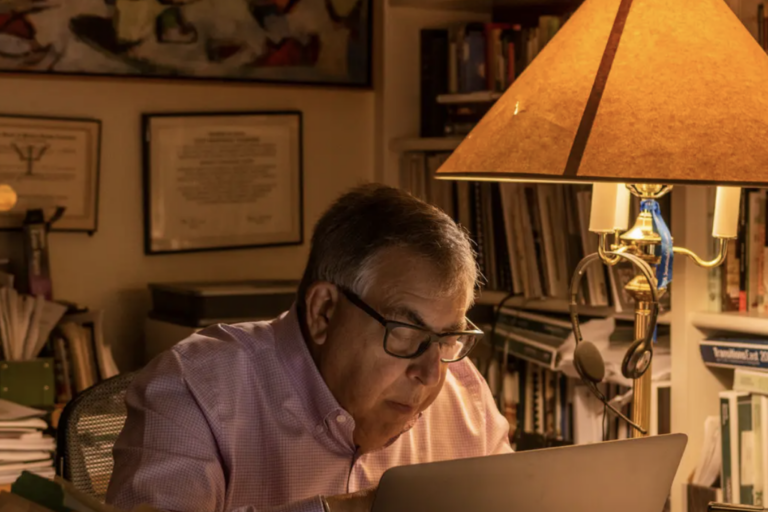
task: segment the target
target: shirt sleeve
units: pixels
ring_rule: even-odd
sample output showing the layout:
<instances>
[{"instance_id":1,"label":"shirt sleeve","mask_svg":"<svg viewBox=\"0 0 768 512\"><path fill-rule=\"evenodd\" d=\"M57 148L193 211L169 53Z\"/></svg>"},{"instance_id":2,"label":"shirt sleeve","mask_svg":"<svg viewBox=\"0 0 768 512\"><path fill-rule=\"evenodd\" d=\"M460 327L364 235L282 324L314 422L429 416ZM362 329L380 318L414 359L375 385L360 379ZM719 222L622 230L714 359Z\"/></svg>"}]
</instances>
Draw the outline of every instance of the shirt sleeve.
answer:
<instances>
[{"instance_id":1,"label":"shirt sleeve","mask_svg":"<svg viewBox=\"0 0 768 512\"><path fill-rule=\"evenodd\" d=\"M174 351L170 351L157 358L136 377L126 393L127 417L125 425L113 449L114 467L106 498L106 502L127 511L142 504L170 512L226 512L226 479L215 436L211 430L208 415L213 413L200 407L185 378L183 357ZM253 507L242 507L229 512L324 512L319 496L292 503L258 511Z\"/></svg>"}]
</instances>

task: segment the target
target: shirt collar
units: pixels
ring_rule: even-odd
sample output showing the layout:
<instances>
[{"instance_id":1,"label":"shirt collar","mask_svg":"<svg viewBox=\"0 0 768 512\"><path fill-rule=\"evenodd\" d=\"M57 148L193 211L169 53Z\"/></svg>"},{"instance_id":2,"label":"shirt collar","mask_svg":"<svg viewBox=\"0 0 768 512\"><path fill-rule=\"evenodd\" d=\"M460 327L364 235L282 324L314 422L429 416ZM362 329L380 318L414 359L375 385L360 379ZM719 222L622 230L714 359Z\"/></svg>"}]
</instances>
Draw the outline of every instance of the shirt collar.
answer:
<instances>
[{"instance_id":1,"label":"shirt collar","mask_svg":"<svg viewBox=\"0 0 768 512\"><path fill-rule=\"evenodd\" d=\"M312 428L322 427L330 419L342 414L347 416L348 436L351 444L354 420L339 404L331 392L321 375L310 353L300 328L298 315L295 302L290 310L272 322L272 326L275 337L276 352L285 368L292 383L312 421ZM398 440L402 435L411 430L422 416L420 413L406 424L401 433L391 439L383 448L388 447Z\"/></svg>"},{"instance_id":2,"label":"shirt collar","mask_svg":"<svg viewBox=\"0 0 768 512\"><path fill-rule=\"evenodd\" d=\"M323 424L327 418L335 413L338 414L342 409L324 381L311 355L301 332L298 320L298 316L295 303L291 309L272 323L275 338L276 352L287 372L290 380L299 396L306 410L310 414L313 428Z\"/></svg>"}]
</instances>

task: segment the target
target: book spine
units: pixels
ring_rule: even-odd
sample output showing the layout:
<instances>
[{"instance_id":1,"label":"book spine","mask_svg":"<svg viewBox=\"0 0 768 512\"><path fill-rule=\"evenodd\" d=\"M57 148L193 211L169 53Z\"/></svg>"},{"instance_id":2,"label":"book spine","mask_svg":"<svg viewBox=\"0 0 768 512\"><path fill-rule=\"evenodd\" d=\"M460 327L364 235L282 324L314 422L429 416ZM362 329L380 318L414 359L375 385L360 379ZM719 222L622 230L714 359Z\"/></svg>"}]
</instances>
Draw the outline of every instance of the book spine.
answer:
<instances>
[{"instance_id":1,"label":"book spine","mask_svg":"<svg viewBox=\"0 0 768 512\"><path fill-rule=\"evenodd\" d=\"M760 465L760 487L762 491L762 501L761 506L765 507L767 501L765 493L768 488L768 453L765 452L768 447L768 397L762 395L759 396L760 406L760 441L761 445L759 453L758 462Z\"/></svg>"},{"instance_id":2,"label":"book spine","mask_svg":"<svg viewBox=\"0 0 768 512\"><path fill-rule=\"evenodd\" d=\"M763 397L759 395L752 395L752 416L753 438L753 498L752 503L756 506L763 506L764 481L762 471L762 466L764 457L763 450L762 423L762 403Z\"/></svg>"},{"instance_id":3,"label":"book spine","mask_svg":"<svg viewBox=\"0 0 768 512\"><path fill-rule=\"evenodd\" d=\"M738 252L738 240L732 239L727 242L728 246L728 254L724 268L722 271L722 285L721 289L723 294L722 311L726 312L739 310L740 267L740 262Z\"/></svg>"},{"instance_id":4,"label":"book spine","mask_svg":"<svg viewBox=\"0 0 768 512\"><path fill-rule=\"evenodd\" d=\"M763 283L763 256L765 244L765 191L761 190L749 191L748 197L749 201L748 210L749 211L747 244L749 256L747 272L747 311L762 311L764 290Z\"/></svg>"},{"instance_id":5,"label":"book spine","mask_svg":"<svg viewBox=\"0 0 768 512\"><path fill-rule=\"evenodd\" d=\"M758 348L740 345L720 344L708 342L700 342L700 351L703 362L707 365L715 367L768 369L768 345L764 348Z\"/></svg>"},{"instance_id":6,"label":"book spine","mask_svg":"<svg viewBox=\"0 0 768 512\"><path fill-rule=\"evenodd\" d=\"M475 236L475 240L477 248L477 259L480 272L483 276L487 275L485 248L484 231L483 212L480 183L470 183L472 194L473 227L472 231Z\"/></svg>"},{"instance_id":7,"label":"book spine","mask_svg":"<svg viewBox=\"0 0 768 512\"><path fill-rule=\"evenodd\" d=\"M24 283L27 289L20 290L34 296L41 295L48 300L52 300L52 286L50 270L48 242L47 235L47 227L44 222L40 222L36 220L25 224L23 230L26 278ZM40 216L42 221L42 212Z\"/></svg>"},{"instance_id":8,"label":"book spine","mask_svg":"<svg viewBox=\"0 0 768 512\"><path fill-rule=\"evenodd\" d=\"M739 445L738 452L740 477L739 480L739 504L752 505L753 501L754 468L753 463L754 443L752 421L752 401L750 395L746 395L738 398L737 404L738 410L738 437Z\"/></svg>"},{"instance_id":9,"label":"book spine","mask_svg":"<svg viewBox=\"0 0 768 512\"><path fill-rule=\"evenodd\" d=\"M444 136L446 117L445 107L437 103L437 96L448 92L449 80L449 36L447 30L439 29L423 29L420 34L421 70L421 137L435 137Z\"/></svg>"},{"instance_id":10,"label":"book spine","mask_svg":"<svg viewBox=\"0 0 768 512\"><path fill-rule=\"evenodd\" d=\"M462 65L462 92L466 93L484 90L486 85L485 78L486 73L485 68L485 42L484 29L482 25L470 25L466 27L464 42L464 47Z\"/></svg>"},{"instance_id":11,"label":"book spine","mask_svg":"<svg viewBox=\"0 0 768 512\"><path fill-rule=\"evenodd\" d=\"M535 263L535 270L534 285L536 297L543 297L548 295L549 285L549 280L546 271L546 258L542 235L542 226L536 191L537 185L524 187L525 200L528 209L533 247L533 251L531 257Z\"/></svg>"},{"instance_id":12,"label":"book spine","mask_svg":"<svg viewBox=\"0 0 768 512\"><path fill-rule=\"evenodd\" d=\"M743 191L740 206L738 241L739 275L739 311L744 312L748 310L747 291L748 276L747 271L749 258L749 254L747 246L748 235L747 230L747 226L749 214L749 204L747 192Z\"/></svg>"},{"instance_id":13,"label":"book spine","mask_svg":"<svg viewBox=\"0 0 768 512\"><path fill-rule=\"evenodd\" d=\"M65 403L69 401L73 398L72 372L70 367L69 356L67 352L65 339L60 336L55 336L53 341L54 355L54 365L56 384L57 403Z\"/></svg>"},{"instance_id":14,"label":"book spine","mask_svg":"<svg viewBox=\"0 0 768 512\"><path fill-rule=\"evenodd\" d=\"M734 503L732 471L731 462L731 449L730 422L731 424L729 397L721 395L720 402L721 436L722 463L721 468L721 484L723 491L723 498L726 503Z\"/></svg>"}]
</instances>

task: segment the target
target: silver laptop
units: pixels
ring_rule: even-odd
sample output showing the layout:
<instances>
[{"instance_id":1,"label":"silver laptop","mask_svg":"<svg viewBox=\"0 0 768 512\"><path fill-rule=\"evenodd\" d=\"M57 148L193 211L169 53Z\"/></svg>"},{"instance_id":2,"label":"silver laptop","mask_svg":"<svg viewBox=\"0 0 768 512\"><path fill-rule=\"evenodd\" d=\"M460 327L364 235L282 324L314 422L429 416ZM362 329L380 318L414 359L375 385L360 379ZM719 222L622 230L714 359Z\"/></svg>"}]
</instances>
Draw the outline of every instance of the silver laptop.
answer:
<instances>
[{"instance_id":1,"label":"silver laptop","mask_svg":"<svg viewBox=\"0 0 768 512\"><path fill-rule=\"evenodd\" d=\"M530 451L509 454L398 467L386 471L381 478L372 512L617 512L659 512L663 509L687 442L684 433L635 439Z\"/></svg>"}]
</instances>

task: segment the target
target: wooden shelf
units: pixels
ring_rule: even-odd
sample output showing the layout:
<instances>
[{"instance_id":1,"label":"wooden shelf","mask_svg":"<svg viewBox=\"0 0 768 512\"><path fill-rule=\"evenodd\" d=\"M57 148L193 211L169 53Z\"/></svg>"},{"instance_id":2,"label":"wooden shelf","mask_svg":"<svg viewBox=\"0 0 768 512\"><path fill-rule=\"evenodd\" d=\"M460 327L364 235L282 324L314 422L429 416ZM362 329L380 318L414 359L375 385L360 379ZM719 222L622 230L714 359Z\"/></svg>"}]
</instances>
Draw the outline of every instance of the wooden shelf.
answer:
<instances>
[{"instance_id":1,"label":"wooden shelf","mask_svg":"<svg viewBox=\"0 0 768 512\"><path fill-rule=\"evenodd\" d=\"M514 9L529 8L535 8L540 11L543 6L563 6L576 7L581 2L578 0L389 0L389 6L394 7L405 7L449 11L460 11L476 13L486 13L490 14L496 8L510 8Z\"/></svg>"},{"instance_id":2,"label":"wooden shelf","mask_svg":"<svg viewBox=\"0 0 768 512\"><path fill-rule=\"evenodd\" d=\"M407 7L425 9L447 10L486 13L490 13L493 6L493 0L389 0L389 5L395 7Z\"/></svg>"},{"instance_id":3,"label":"wooden shelf","mask_svg":"<svg viewBox=\"0 0 768 512\"><path fill-rule=\"evenodd\" d=\"M526 299L522 297L513 297L506 302L504 306L515 308L523 309L534 312L565 314L569 314L569 301L562 299ZM579 308L580 314L586 316L607 317L612 316L617 319L626 320L633 320L635 315L631 312L625 313L615 313L614 307L599 307L583 306ZM480 305L488 305L497 306L504 298L507 292L501 291L490 290L484 292L477 298L476 303ZM658 323L661 325L669 325L671 322L671 316L668 312L659 316Z\"/></svg>"},{"instance_id":4,"label":"wooden shelf","mask_svg":"<svg viewBox=\"0 0 768 512\"><path fill-rule=\"evenodd\" d=\"M408 137L393 139L390 144L390 149L397 152L416 151L452 151L456 149L463 139L458 137L440 137L430 138Z\"/></svg>"},{"instance_id":5,"label":"wooden shelf","mask_svg":"<svg viewBox=\"0 0 768 512\"><path fill-rule=\"evenodd\" d=\"M733 312L726 313L696 312L691 315L691 323L700 330L717 331L725 331L746 334L764 335L768 336L768 316L754 312L747 313Z\"/></svg>"}]
</instances>

